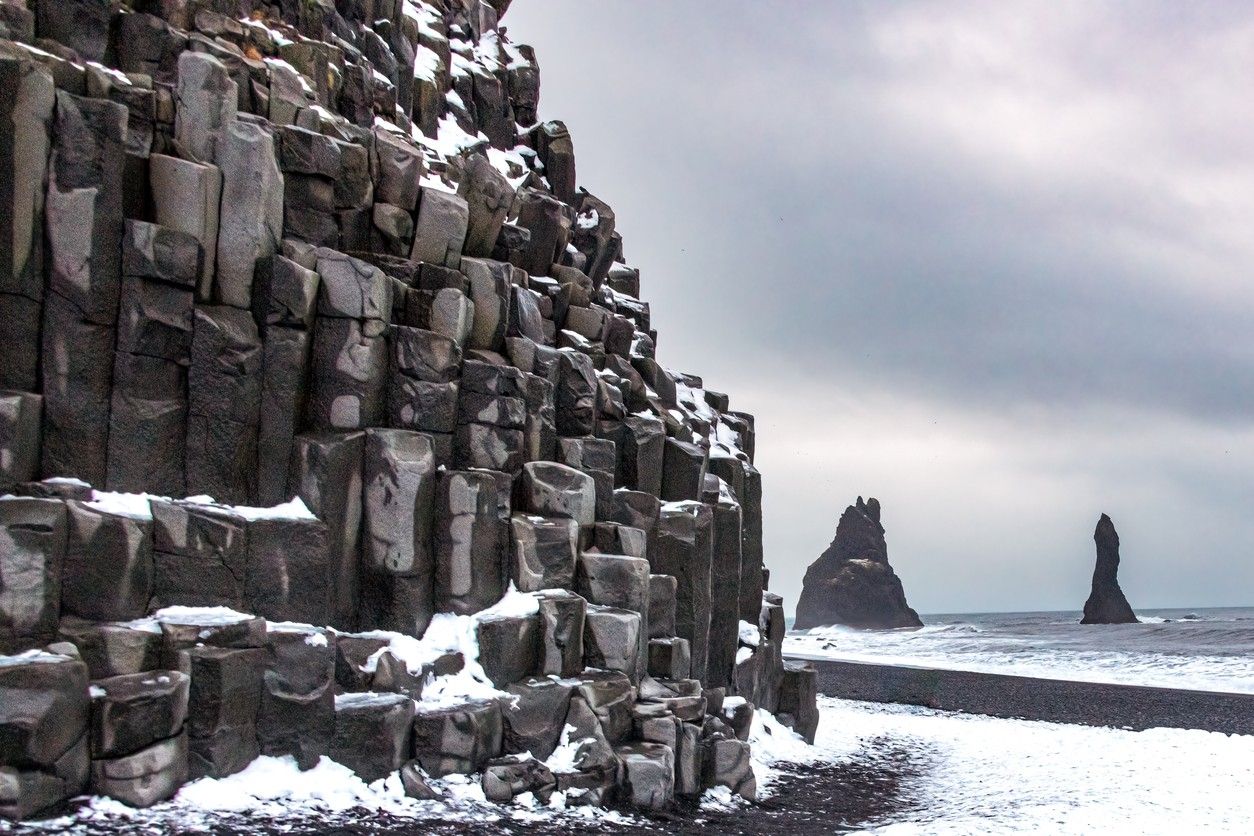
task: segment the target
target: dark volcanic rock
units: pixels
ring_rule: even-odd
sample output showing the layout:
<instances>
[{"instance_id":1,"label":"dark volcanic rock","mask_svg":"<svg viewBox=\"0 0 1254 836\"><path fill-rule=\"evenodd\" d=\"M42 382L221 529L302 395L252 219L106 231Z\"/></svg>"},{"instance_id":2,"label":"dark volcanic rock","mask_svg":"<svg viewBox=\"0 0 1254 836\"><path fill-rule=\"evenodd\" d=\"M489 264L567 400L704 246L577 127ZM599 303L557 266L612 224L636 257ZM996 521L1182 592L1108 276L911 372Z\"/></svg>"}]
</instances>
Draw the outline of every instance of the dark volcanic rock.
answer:
<instances>
[{"instance_id":1,"label":"dark volcanic rock","mask_svg":"<svg viewBox=\"0 0 1254 836\"><path fill-rule=\"evenodd\" d=\"M1082 624L1107 624L1140 623L1119 586L1117 575L1120 560L1119 551L1120 540L1112 521L1106 514L1102 514L1094 532L1094 540L1096 544L1096 562L1092 580L1092 591L1084 606Z\"/></svg>"},{"instance_id":2,"label":"dark volcanic rock","mask_svg":"<svg viewBox=\"0 0 1254 836\"><path fill-rule=\"evenodd\" d=\"M93 758L113 758L134 753L166 738L176 736L182 728L187 715L190 676L176 671L155 671L117 676L95 682L91 726L91 751Z\"/></svg>"},{"instance_id":3,"label":"dark volcanic rock","mask_svg":"<svg viewBox=\"0 0 1254 836\"><path fill-rule=\"evenodd\" d=\"M880 523L880 506L875 498L865 502L859 497L856 504L847 508L840 519L836 536L831 545L807 570L797 608L796 629L837 624L866 628L894 628L923 626L916 612L908 606L900 580L889 565L883 527Z\"/></svg>"},{"instance_id":4,"label":"dark volcanic rock","mask_svg":"<svg viewBox=\"0 0 1254 836\"><path fill-rule=\"evenodd\" d=\"M449 707L432 708L420 707L413 720L413 748L415 756L426 772L433 777L441 777L453 773L470 773L480 771L486 762L500 753L502 746L502 723L500 706L495 700L473 700L466 703Z\"/></svg>"},{"instance_id":5,"label":"dark volcanic rock","mask_svg":"<svg viewBox=\"0 0 1254 836\"><path fill-rule=\"evenodd\" d=\"M626 803L670 815L695 810L700 792L714 784L753 796L747 737L754 705L806 734L816 718L814 672L783 667L783 600L767 592L762 559L762 481L754 463L755 421L697 376L664 368L638 268L627 264L614 207L578 186L573 143L564 123L538 120L539 64L497 24L510 0L322 0L257 4L215 0L0 0L0 307L0 820L49 811L86 791L143 808L171 797L186 780L238 774L259 756L288 757L307 770L329 756L369 782L398 771L407 796L431 800L450 794L434 778L479 772L485 797L530 807L561 791L566 807ZM451 615L474 620L455 631L478 649L414 661L391 631L419 640L432 620ZM465 670L510 695L455 704L441 679ZM183 830L174 804L137 819L118 813L123 832ZM313 830L377 828L359 807ZM234 815L205 825L216 832L278 832L283 821L238 827ZM490 610L515 588L536 608ZM96 491L148 495L131 512ZM718 719L728 696L741 698L740 726ZM741 621L761 625L756 648L740 647ZM480 833L482 822L451 821L436 830ZM570 767L552 771L540 762L557 751Z\"/></svg>"},{"instance_id":6,"label":"dark volcanic rock","mask_svg":"<svg viewBox=\"0 0 1254 836\"><path fill-rule=\"evenodd\" d=\"M403 694L344 694L335 699L335 730L329 752L332 759L349 767L365 781L370 782L380 779L397 770L406 762L410 747L411 724L414 711L413 701Z\"/></svg>"}]
</instances>

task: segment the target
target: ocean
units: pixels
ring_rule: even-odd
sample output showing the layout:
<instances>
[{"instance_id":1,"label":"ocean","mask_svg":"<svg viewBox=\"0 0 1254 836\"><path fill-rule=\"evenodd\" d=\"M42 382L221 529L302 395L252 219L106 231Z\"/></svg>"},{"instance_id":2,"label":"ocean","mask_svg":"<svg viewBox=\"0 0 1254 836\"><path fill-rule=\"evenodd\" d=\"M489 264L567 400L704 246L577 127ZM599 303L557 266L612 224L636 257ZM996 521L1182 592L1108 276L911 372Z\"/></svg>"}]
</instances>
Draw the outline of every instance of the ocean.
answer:
<instances>
[{"instance_id":1,"label":"ocean","mask_svg":"<svg viewBox=\"0 0 1254 836\"><path fill-rule=\"evenodd\" d=\"M888 836L937 836L941 834L1248 834L1254 831L1254 736L1156 727L1145 731L996 718L906 705L886 705L820 697L821 718L815 758L856 774L892 776L893 792L877 800L887 808L870 820L849 823L856 832ZM833 627L788 632L784 645L786 655L1022 675L1036 677L1254 694L1254 608L1140 610L1140 625L1081 626L1079 611L923 615L924 628L880 631Z\"/></svg>"},{"instance_id":2,"label":"ocean","mask_svg":"<svg viewBox=\"0 0 1254 836\"><path fill-rule=\"evenodd\" d=\"M1039 677L1245 693L1254 693L1254 607L1190 609L1148 609L1137 612L1142 623L1126 625L1079 625L1080 611L922 615L924 628L878 631L833 627L788 632L783 651L790 656L901 664Z\"/></svg>"}]
</instances>

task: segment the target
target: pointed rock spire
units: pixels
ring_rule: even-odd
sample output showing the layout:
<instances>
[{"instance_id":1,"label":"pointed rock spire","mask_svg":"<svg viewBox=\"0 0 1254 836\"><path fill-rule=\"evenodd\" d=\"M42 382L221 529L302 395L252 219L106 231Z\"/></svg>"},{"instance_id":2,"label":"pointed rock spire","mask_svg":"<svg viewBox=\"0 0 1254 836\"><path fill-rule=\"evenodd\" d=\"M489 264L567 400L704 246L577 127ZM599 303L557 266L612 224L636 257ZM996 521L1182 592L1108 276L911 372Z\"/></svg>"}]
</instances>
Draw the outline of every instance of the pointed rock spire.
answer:
<instances>
[{"instance_id":1,"label":"pointed rock spire","mask_svg":"<svg viewBox=\"0 0 1254 836\"><path fill-rule=\"evenodd\" d=\"M1092 582L1092 591L1084 607L1082 624L1105 624L1138 623L1137 618L1119 585L1117 575L1120 559L1119 550L1120 542L1118 534L1110 517L1103 512L1095 529L1096 561Z\"/></svg>"}]
</instances>

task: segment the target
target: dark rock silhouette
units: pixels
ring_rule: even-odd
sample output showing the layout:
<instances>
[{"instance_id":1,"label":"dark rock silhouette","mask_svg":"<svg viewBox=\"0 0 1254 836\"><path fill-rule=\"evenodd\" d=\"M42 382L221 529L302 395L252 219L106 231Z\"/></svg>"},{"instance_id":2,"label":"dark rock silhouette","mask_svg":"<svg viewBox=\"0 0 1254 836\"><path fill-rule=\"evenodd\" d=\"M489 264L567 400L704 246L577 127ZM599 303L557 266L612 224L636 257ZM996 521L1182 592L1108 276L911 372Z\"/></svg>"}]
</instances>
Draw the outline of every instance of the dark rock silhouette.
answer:
<instances>
[{"instance_id":1,"label":"dark rock silhouette","mask_svg":"<svg viewBox=\"0 0 1254 836\"><path fill-rule=\"evenodd\" d=\"M837 624L865 628L922 627L918 614L908 605L901 582L889 564L878 499L872 498L864 502L860 496L855 505L849 506L841 516L835 538L829 547L807 570L798 604L795 627L799 629Z\"/></svg>"},{"instance_id":2,"label":"dark rock silhouette","mask_svg":"<svg viewBox=\"0 0 1254 836\"><path fill-rule=\"evenodd\" d=\"M1082 624L1118 624L1139 622L1118 583L1117 574L1120 561L1119 550L1120 541L1116 529L1108 515L1102 513L1093 535L1096 546L1096 561L1092 582L1092 591L1084 607Z\"/></svg>"}]
</instances>

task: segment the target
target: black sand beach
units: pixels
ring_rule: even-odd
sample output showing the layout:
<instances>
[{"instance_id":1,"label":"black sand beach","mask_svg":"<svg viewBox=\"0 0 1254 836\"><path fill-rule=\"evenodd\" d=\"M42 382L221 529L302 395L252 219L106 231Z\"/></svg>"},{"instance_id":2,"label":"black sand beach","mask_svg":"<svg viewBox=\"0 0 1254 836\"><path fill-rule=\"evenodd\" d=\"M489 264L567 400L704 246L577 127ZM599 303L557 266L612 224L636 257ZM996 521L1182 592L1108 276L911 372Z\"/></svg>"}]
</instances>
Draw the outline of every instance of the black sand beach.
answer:
<instances>
[{"instance_id":1,"label":"black sand beach","mask_svg":"<svg viewBox=\"0 0 1254 836\"><path fill-rule=\"evenodd\" d=\"M1049 679L897 665L879 665L859 662L807 659L817 670L819 693L845 699L904 704L999 717L1141 730L1158 727L1198 729L1233 734L1254 734L1254 694L1230 693Z\"/></svg>"}]
</instances>

